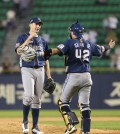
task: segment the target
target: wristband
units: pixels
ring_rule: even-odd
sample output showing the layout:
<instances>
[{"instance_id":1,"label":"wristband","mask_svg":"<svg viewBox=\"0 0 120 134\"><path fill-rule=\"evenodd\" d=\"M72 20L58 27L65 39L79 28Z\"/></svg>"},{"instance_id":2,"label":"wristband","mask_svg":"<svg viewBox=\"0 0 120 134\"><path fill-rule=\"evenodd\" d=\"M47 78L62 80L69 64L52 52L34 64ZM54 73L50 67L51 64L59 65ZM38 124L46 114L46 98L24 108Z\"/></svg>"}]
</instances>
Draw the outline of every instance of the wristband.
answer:
<instances>
[{"instance_id":1,"label":"wristband","mask_svg":"<svg viewBox=\"0 0 120 134\"><path fill-rule=\"evenodd\" d=\"M110 48L110 46L108 45L104 45L105 51L109 50Z\"/></svg>"},{"instance_id":2,"label":"wristband","mask_svg":"<svg viewBox=\"0 0 120 134\"><path fill-rule=\"evenodd\" d=\"M47 57L52 56L52 49L48 49L48 50L44 52L44 56L49 56Z\"/></svg>"}]
</instances>

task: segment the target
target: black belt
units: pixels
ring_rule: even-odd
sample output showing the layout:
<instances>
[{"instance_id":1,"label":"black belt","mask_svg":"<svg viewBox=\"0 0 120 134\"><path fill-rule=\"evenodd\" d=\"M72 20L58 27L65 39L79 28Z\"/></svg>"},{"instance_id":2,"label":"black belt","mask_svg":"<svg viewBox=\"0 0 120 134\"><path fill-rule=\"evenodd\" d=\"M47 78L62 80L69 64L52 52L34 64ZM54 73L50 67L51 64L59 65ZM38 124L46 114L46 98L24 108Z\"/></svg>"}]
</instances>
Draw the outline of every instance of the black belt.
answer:
<instances>
[{"instance_id":1,"label":"black belt","mask_svg":"<svg viewBox=\"0 0 120 134\"><path fill-rule=\"evenodd\" d=\"M35 67L31 67L34 69L42 68L39 66L33 66Z\"/></svg>"}]
</instances>

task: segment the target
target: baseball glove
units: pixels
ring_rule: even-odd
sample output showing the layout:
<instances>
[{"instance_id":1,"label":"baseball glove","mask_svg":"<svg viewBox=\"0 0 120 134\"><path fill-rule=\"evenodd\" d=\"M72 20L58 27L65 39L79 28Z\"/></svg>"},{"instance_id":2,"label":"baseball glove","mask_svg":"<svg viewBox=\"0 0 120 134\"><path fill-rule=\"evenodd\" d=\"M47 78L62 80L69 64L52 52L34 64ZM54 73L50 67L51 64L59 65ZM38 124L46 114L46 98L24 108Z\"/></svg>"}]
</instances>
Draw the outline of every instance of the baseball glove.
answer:
<instances>
[{"instance_id":1,"label":"baseball glove","mask_svg":"<svg viewBox=\"0 0 120 134\"><path fill-rule=\"evenodd\" d=\"M50 94L52 94L54 91L56 87L56 84L52 78L51 78L47 80L44 85L44 90Z\"/></svg>"},{"instance_id":2,"label":"baseball glove","mask_svg":"<svg viewBox=\"0 0 120 134\"><path fill-rule=\"evenodd\" d=\"M29 62L33 60L34 60L35 56L36 58L36 53L34 49L33 48L29 46L25 46L25 47L20 49L20 52L22 60L27 61L25 62Z\"/></svg>"}]
</instances>

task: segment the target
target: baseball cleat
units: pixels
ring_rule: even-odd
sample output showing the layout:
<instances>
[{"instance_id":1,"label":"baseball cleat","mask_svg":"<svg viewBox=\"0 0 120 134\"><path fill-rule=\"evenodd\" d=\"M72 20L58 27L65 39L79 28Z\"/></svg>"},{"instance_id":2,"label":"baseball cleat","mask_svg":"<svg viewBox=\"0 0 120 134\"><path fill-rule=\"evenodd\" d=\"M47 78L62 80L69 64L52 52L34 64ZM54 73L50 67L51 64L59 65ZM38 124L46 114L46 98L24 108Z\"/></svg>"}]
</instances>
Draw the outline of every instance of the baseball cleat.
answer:
<instances>
[{"instance_id":1,"label":"baseball cleat","mask_svg":"<svg viewBox=\"0 0 120 134\"><path fill-rule=\"evenodd\" d=\"M77 129L74 125L70 130L66 130L65 133L66 134L72 134L77 131Z\"/></svg>"},{"instance_id":2,"label":"baseball cleat","mask_svg":"<svg viewBox=\"0 0 120 134\"><path fill-rule=\"evenodd\" d=\"M23 123L22 126L22 131L24 134L28 134L29 130L29 126L28 123Z\"/></svg>"},{"instance_id":3,"label":"baseball cleat","mask_svg":"<svg viewBox=\"0 0 120 134\"><path fill-rule=\"evenodd\" d=\"M32 128L32 134L44 134L44 132L40 131L37 125L36 127Z\"/></svg>"}]
</instances>

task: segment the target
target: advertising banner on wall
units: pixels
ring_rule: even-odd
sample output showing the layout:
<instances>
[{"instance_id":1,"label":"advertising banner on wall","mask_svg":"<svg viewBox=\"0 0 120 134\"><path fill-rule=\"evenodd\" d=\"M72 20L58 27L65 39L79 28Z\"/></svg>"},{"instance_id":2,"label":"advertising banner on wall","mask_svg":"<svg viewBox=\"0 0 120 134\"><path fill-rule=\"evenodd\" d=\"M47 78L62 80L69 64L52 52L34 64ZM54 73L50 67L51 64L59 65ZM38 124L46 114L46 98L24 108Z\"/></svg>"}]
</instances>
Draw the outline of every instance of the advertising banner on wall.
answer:
<instances>
[{"instance_id":1,"label":"advertising banner on wall","mask_svg":"<svg viewBox=\"0 0 120 134\"><path fill-rule=\"evenodd\" d=\"M92 76L93 84L91 92L90 103L92 109L116 109L120 108L120 73L103 73L105 74L97 73L93 73ZM19 73L17 74L0 74L0 110L9 109L22 109L22 105L23 87L21 78L21 74ZM66 74L62 73L53 73L52 75L57 84L56 89L52 95L50 95L46 92L43 92L42 99L42 108L45 109L58 109L57 102L60 96L62 89L63 83L66 77ZM76 109L78 108L78 103L77 98L78 100L77 93L73 98L71 102L71 108Z\"/></svg>"}]
</instances>

